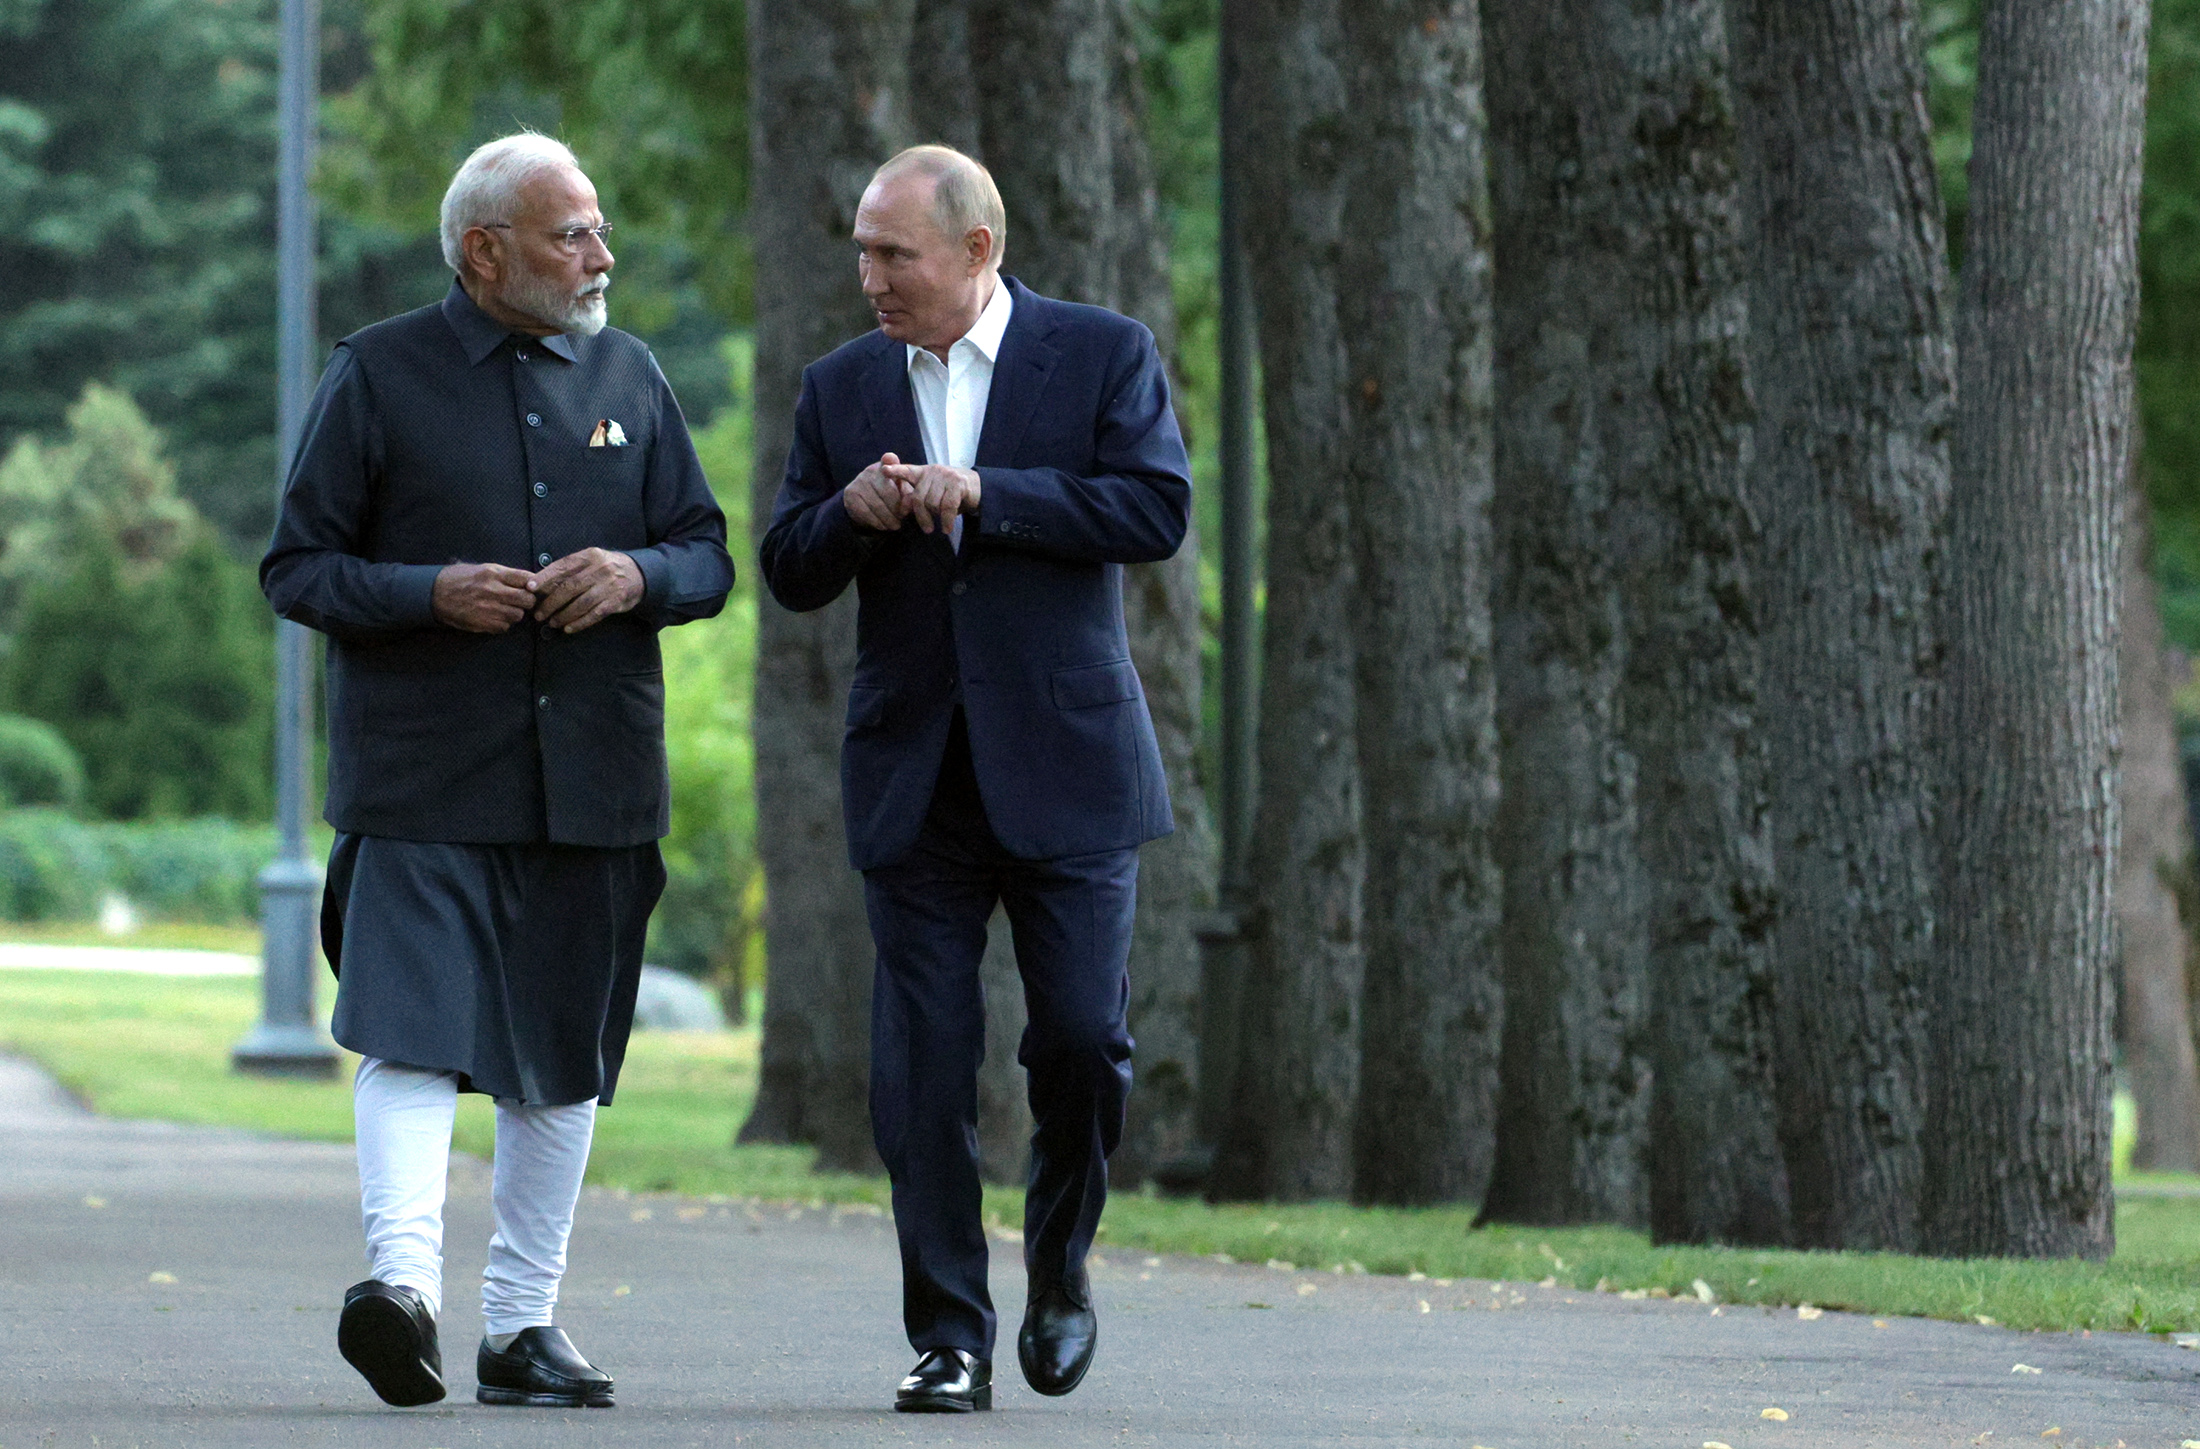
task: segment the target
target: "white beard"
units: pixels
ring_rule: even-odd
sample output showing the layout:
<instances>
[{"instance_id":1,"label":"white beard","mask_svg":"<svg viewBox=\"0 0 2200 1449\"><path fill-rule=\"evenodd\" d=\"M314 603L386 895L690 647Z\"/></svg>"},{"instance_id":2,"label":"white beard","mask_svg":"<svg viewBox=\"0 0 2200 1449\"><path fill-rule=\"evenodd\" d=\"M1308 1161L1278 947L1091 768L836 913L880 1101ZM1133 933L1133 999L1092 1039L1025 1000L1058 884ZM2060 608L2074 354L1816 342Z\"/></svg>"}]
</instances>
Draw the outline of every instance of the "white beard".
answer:
<instances>
[{"instance_id":1,"label":"white beard","mask_svg":"<svg viewBox=\"0 0 2200 1449\"><path fill-rule=\"evenodd\" d=\"M576 292L566 292L555 282L523 269L516 271L501 300L513 310L564 332L587 338L598 334L607 324L606 275L596 277Z\"/></svg>"}]
</instances>

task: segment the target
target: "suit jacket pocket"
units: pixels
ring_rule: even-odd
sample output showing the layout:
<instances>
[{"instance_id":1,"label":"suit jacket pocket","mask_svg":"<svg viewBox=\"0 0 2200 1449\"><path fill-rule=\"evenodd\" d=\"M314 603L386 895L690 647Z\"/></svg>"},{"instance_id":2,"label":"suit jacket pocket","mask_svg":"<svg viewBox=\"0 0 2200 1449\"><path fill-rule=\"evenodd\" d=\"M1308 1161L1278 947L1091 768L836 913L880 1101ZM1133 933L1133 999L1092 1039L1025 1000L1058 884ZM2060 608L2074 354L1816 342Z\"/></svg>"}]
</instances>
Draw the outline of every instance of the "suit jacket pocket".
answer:
<instances>
[{"instance_id":1,"label":"suit jacket pocket","mask_svg":"<svg viewBox=\"0 0 2200 1449\"><path fill-rule=\"evenodd\" d=\"M1050 678L1053 700L1058 709L1072 710L1130 701L1140 697L1140 682L1134 666L1128 658L1099 664L1055 671Z\"/></svg>"},{"instance_id":2,"label":"suit jacket pocket","mask_svg":"<svg viewBox=\"0 0 2200 1449\"><path fill-rule=\"evenodd\" d=\"M883 721L887 699L887 691L879 686L853 685L850 690L845 720L846 728L851 731L876 727Z\"/></svg>"}]
</instances>

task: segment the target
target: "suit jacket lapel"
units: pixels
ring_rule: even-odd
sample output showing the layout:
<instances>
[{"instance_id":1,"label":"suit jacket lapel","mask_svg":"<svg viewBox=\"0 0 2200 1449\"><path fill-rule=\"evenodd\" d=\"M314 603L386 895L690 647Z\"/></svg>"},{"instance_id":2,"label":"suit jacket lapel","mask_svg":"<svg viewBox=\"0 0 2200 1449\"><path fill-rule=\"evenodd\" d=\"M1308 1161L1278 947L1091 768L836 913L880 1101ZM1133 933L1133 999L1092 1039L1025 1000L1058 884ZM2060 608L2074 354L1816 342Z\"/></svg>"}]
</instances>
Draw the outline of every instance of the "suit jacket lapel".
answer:
<instances>
[{"instance_id":1,"label":"suit jacket lapel","mask_svg":"<svg viewBox=\"0 0 2200 1449\"><path fill-rule=\"evenodd\" d=\"M1054 329L1045 301L1011 278L1002 278L1002 284L1012 287L1013 308L995 366L976 456L978 467L1007 467L1037 409L1060 353L1043 339Z\"/></svg>"},{"instance_id":2,"label":"suit jacket lapel","mask_svg":"<svg viewBox=\"0 0 2200 1449\"><path fill-rule=\"evenodd\" d=\"M892 452L904 463L927 462L909 379L905 346L881 335L879 353L865 369L862 393L872 437L880 441L881 452Z\"/></svg>"}]
</instances>

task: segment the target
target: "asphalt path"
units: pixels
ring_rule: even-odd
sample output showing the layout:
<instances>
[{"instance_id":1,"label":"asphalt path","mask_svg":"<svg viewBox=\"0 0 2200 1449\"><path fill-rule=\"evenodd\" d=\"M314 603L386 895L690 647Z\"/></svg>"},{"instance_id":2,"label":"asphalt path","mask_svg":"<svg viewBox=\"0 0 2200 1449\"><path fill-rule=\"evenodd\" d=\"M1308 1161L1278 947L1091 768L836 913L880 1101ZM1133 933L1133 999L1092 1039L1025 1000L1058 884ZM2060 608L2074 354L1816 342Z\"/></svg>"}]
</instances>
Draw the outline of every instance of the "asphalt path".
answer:
<instances>
[{"instance_id":1,"label":"asphalt path","mask_svg":"<svg viewBox=\"0 0 2200 1449\"><path fill-rule=\"evenodd\" d=\"M471 1402L478 1278L488 1234L485 1169L455 1160L444 1336L451 1399L423 1410L382 1407L334 1351L340 1291L363 1274L349 1149L89 1116L30 1068L0 1060L0 1448L314 1445L438 1449L483 1445L1200 1445L1703 1446L2179 1445L2200 1435L2200 1355L2135 1335L2028 1335L1979 1326L1637 1300L1526 1284L1349 1277L1102 1250L1093 1272L1103 1331L1099 1361L1083 1388L1059 1401L1030 1393L1006 1354L991 1415L902 1417L889 1412L893 1385L913 1358L897 1332L898 1280L890 1224L872 1213L588 1193L582 1205L559 1322L619 1381L616 1410L491 1409ZM1000 1302L1021 1304L1017 1248L998 1244L993 1279Z\"/></svg>"}]
</instances>

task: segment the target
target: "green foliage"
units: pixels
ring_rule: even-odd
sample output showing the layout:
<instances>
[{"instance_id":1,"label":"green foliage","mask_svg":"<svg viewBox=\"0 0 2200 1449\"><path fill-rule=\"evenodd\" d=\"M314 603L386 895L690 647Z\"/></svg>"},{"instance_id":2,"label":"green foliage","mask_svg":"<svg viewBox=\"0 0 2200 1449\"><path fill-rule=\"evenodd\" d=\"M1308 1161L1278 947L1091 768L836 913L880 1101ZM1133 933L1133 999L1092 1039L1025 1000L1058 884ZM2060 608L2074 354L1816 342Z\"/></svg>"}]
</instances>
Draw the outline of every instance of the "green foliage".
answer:
<instances>
[{"instance_id":1,"label":"green foliage","mask_svg":"<svg viewBox=\"0 0 2200 1449\"><path fill-rule=\"evenodd\" d=\"M259 912L258 876L275 854L276 838L272 828L244 826L218 818L152 823L84 822L51 808L0 811L0 919L22 922L87 920L94 916L108 894L120 894L148 919L224 924L249 923Z\"/></svg>"},{"instance_id":2,"label":"green foliage","mask_svg":"<svg viewBox=\"0 0 2200 1449\"><path fill-rule=\"evenodd\" d=\"M72 811L82 800L85 780L81 761L65 739L47 723L15 715L0 715L0 810L44 805Z\"/></svg>"},{"instance_id":3,"label":"green foliage","mask_svg":"<svg viewBox=\"0 0 2200 1449\"><path fill-rule=\"evenodd\" d=\"M203 535L171 564L135 578L112 545L95 542L64 577L31 590L6 670L7 699L15 712L47 721L68 740L86 764L86 805L101 815L124 819L216 813L264 818L270 793L272 624L250 571L230 559L210 536Z\"/></svg>"}]
</instances>

